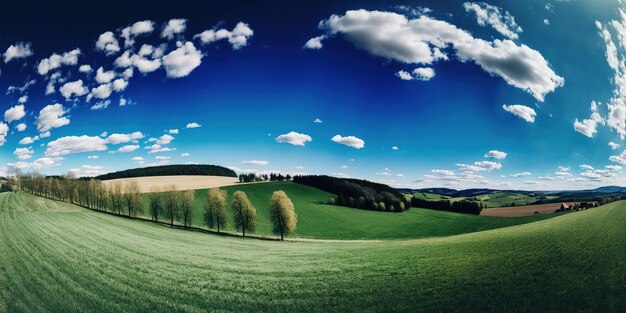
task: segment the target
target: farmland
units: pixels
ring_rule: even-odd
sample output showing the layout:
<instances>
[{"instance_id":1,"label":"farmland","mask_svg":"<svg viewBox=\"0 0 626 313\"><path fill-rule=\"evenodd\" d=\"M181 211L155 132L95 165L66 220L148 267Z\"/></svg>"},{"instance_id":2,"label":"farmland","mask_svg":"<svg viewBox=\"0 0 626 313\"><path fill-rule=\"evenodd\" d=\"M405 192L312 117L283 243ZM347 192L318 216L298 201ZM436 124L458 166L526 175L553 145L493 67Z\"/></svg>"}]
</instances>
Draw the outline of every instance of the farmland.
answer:
<instances>
[{"instance_id":1,"label":"farmland","mask_svg":"<svg viewBox=\"0 0 626 313\"><path fill-rule=\"evenodd\" d=\"M258 234L267 235L271 234L268 213L268 204L272 192L278 190L284 190L294 202L298 216L298 228L292 236L297 237L331 239L404 239L454 235L522 224L548 218L551 216L534 216L519 218L499 218L478 216L414 208L402 213L395 213L371 211L323 204L330 198L330 194L315 188L290 182L271 182L265 183L234 185L222 188L229 193L228 204L234 191L241 190L246 193L257 210L259 218ZM203 227L203 214L207 196L207 190L202 189L195 192L195 201L192 213L192 225ZM231 223L225 230L234 230ZM148 203L146 194L144 198L146 208Z\"/></svg>"},{"instance_id":2,"label":"farmland","mask_svg":"<svg viewBox=\"0 0 626 313\"><path fill-rule=\"evenodd\" d=\"M184 175L179 176L149 176L143 177L121 178L101 181L105 186L109 187L117 183L122 185L126 185L132 182L137 182L141 192L150 192L156 190L164 190L174 184L179 190L186 190L203 189L216 187L233 185L238 183L238 179L236 177L214 176Z\"/></svg>"},{"instance_id":3,"label":"farmland","mask_svg":"<svg viewBox=\"0 0 626 313\"><path fill-rule=\"evenodd\" d=\"M131 312L270 311L329 312L397 311L448 312L510 312L626 311L626 263L621 261L626 257L625 237L626 203L620 202L539 222L452 237L378 242L277 242L223 237L173 229L153 223L127 219L25 194L2 193L0 200L0 311L17 312L105 312L120 311Z\"/></svg>"},{"instance_id":4,"label":"farmland","mask_svg":"<svg viewBox=\"0 0 626 313\"><path fill-rule=\"evenodd\" d=\"M491 208L483 209L481 213L482 216L509 217L516 217L529 216L535 214L536 211L539 214L547 214L554 213L561 205L561 203L549 203L547 204L541 204L509 207Z\"/></svg>"}]
</instances>

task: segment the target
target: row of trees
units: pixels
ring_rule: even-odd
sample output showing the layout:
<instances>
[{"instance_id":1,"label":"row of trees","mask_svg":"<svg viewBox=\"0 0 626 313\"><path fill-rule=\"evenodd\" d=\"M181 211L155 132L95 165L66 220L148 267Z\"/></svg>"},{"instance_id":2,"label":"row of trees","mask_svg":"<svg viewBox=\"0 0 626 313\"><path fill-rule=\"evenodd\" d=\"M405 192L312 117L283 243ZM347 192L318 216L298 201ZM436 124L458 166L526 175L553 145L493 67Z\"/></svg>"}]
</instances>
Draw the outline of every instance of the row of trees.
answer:
<instances>
[{"instance_id":1,"label":"row of trees","mask_svg":"<svg viewBox=\"0 0 626 313\"><path fill-rule=\"evenodd\" d=\"M430 201L413 197L411 201L412 206L422 208L445 211L469 214L479 215L483 208L482 203L463 200L464 201L459 201L451 202L447 200Z\"/></svg>"},{"instance_id":2,"label":"row of trees","mask_svg":"<svg viewBox=\"0 0 626 313\"><path fill-rule=\"evenodd\" d=\"M387 185L364 180L340 178L322 175L305 175L303 176L294 176L292 180L296 183L310 186L338 195L336 198L329 199L328 203L332 205L337 205L346 206L363 209L399 212L409 209L412 204L401 193Z\"/></svg>"},{"instance_id":3,"label":"row of trees","mask_svg":"<svg viewBox=\"0 0 626 313\"><path fill-rule=\"evenodd\" d=\"M7 182L11 190L28 192L43 197L75 204L92 209L130 217L140 215L144 210L144 199L136 182L131 182L126 184L114 183L108 187L99 180L91 179L77 179L71 174L61 177L49 177L36 173L15 175ZM163 219L172 226L178 221L184 227L191 227L195 197L194 190L179 191L173 185L163 190L155 190L147 195L147 206L150 218L157 223ZM284 236L295 231L297 223L297 217L293 203L284 191L275 191L272 195L269 205L269 215L273 233L280 236L283 241ZM258 219L255 208L243 191L235 191L230 207L232 212L233 226L245 236L247 232L254 232L258 225ZM227 226L227 192L214 187L208 191L207 201L204 205L204 224L211 229L215 229L219 232Z\"/></svg>"},{"instance_id":4,"label":"row of trees","mask_svg":"<svg viewBox=\"0 0 626 313\"><path fill-rule=\"evenodd\" d=\"M292 179L291 175L287 174L287 175L271 173L268 175L266 174L258 175L254 173L243 173L239 174L238 178L240 182L251 182L274 181L283 181L287 180L287 181Z\"/></svg>"}]
</instances>

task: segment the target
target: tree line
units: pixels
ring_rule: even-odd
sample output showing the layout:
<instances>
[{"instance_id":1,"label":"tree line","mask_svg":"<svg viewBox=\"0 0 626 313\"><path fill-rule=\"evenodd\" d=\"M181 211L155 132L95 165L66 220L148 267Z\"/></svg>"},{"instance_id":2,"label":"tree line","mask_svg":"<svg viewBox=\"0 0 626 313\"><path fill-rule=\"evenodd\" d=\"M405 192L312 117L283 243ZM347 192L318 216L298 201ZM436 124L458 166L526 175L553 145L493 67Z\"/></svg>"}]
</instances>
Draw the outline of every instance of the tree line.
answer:
<instances>
[{"instance_id":1,"label":"tree line","mask_svg":"<svg viewBox=\"0 0 626 313\"><path fill-rule=\"evenodd\" d=\"M61 177L49 177L36 173L14 175L10 178L7 184L12 191L24 191L35 195L78 205L94 210L107 212L117 215L131 217L141 215L146 207L137 182L130 182L126 184L114 183L108 187L99 180L93 179L76 179L72 173ZM147 208L150 219L156 222L166 223L174 226L176 222L186 228L191 227L196 193L192 190L178 191L173 184L164 190L155 190L147 195ZM269 217L273 233L280 236L281 240L297 228L297 216L293 202L284 191L280 190L272 193L269 205ZM218 188L213 188L208 190L207 202L203 204L203 224L210 229L216 229L219 234L228 224L227 200L228 196L226 191ZM245 237L247 233L253 232L257 229L258 221L256 209L243 191L235 191L230 206L233 226Z\"/></svg>"},{"instance_id":2,"label":"tree line","mask_svg":"<svg viewBox=\"0 0 626 313\"><path fill-rule=\"evenodd\" d=\"M482 203L475 202L463 200L461 201L450 202L449 200L444 200L430 201L414 197L410 200L413 207L423 208L437 210L469 214L479 215L483 208Z\"/></svg>"},{"instance_id":3,"label":"tree line","mask_svg":"<svg viewBox=\"0 0 626 313\"><path fill-rule=\"evenodd\" d=\"M279 173L280 174L270 173L269 175L267 174L258 175L254 173L242 173L238 175L239 182L251 182L274 181L287 181L292 179L291 175L289 174L284 175Z\"/></svg>"},{"instance_id":4,"label":"tree line","mask_svg":"<svg viewBox=\"0 0 626 313\"><path fill-rule=\"evenodd\" d=\"M336 195L328 200L328 204L352 207L361 209L398 212L405 211L411 207L411 202L407 200L404 196L396 190L386 185L372 182L364 180L340 178L323 175L297 175L292 178L295 183L311 186Z\"/></svg>"},{"instance_id":5,"label":"tree line","mask_svg":"<svg viewBox=\"0 0 626 313\"><path fill-rule=\"evenodd\" d=\"M109 173L95 177L95 179L104 180L135 177L181 175L201 175L216 176L237 177L236 173L232 170L221 166L213 165L200 165L193 164L189 165L171 165L157 166L138 168Z\"/></svg>"}]
</instances>

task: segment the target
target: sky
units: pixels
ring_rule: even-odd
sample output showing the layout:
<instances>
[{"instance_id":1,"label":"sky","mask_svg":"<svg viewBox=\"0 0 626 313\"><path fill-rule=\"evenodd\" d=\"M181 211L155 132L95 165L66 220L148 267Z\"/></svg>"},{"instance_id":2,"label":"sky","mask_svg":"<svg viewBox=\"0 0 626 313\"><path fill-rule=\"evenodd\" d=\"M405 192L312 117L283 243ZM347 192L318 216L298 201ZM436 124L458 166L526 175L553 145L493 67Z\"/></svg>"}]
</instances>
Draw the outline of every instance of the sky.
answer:
<instances>
[{"instance_id":1,"label":"sky","mask_svg":"<svg viewBox=\"0 0 626 313\"><path fill-rule=\"evenodd\" d=\"M626 143L626 4L621 1L530 0L473 2L457 1L267 1L215 2L179 1L167 4L112 2L99 7L80 2L34 2L28 6L10 4L0 14L0 176L33 171L56 176L71 171L82 177L137 167L168 164L217 164L243 172L267 173L320 174L367 179L405 188L443 187L542 190L583 189L606 185L625 185Z\"/></svg>"}]
</instances>

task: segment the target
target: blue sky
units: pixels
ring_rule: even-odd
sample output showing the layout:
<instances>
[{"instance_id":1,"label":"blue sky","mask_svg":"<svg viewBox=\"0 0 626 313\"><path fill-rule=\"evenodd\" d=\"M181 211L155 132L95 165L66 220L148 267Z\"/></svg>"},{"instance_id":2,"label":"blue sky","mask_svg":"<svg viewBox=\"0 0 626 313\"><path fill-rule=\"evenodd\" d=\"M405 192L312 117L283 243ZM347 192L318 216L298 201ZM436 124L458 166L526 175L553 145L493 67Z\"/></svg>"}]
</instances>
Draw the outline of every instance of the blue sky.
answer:
<instances>
[{"instance_id":1,"label":"blue sky","mask_svg":"<svg viewBox=\"0 0 626 313\"><path fill-rule=\"evenodd\" d=\"M0 110L5 120L0 125L0 176L18 169L56 175L74 170L80 177L153 164L204 163L229 166L238 171L329 174L376 180L400 187L476 187L530 189L575 189L612 184L624 184L626 113L626 76L623 61L626 22L620 13L626 6L619 1L500 1L478 2L450 1L400 1L396 3L364 1L293 3L274 1L261 5L251 1L232 5L220 3L200 5L183 1L174 6L113 3L97 11L84 4L49 3L0 12L0 91ZM192 122L201 127L186 128Z\"/></svg>"}]
</instances>

